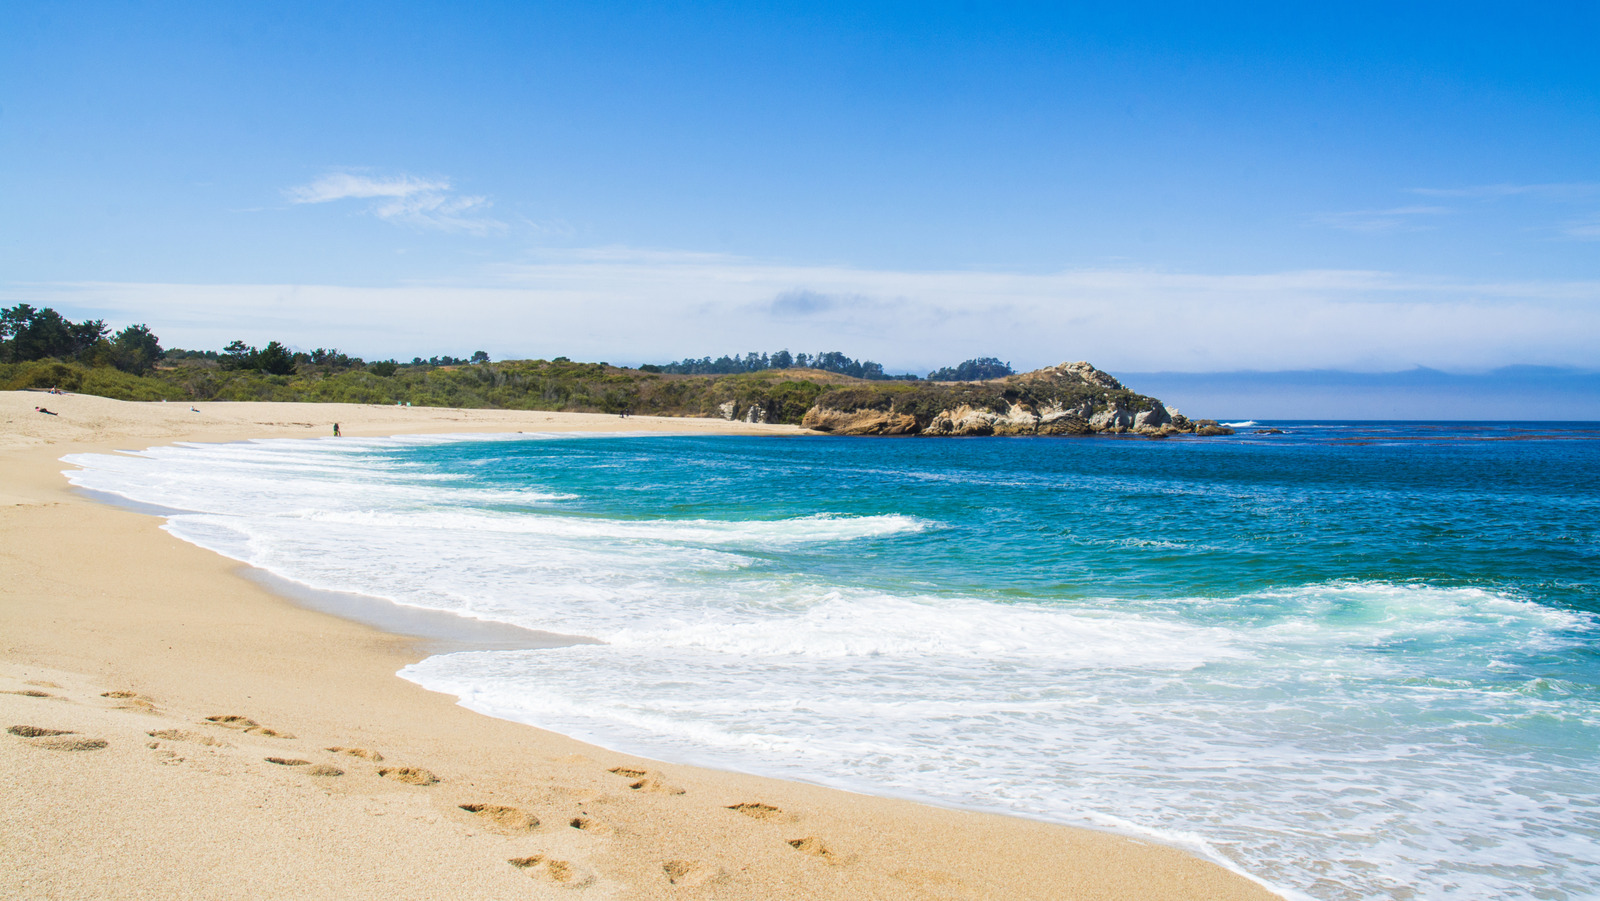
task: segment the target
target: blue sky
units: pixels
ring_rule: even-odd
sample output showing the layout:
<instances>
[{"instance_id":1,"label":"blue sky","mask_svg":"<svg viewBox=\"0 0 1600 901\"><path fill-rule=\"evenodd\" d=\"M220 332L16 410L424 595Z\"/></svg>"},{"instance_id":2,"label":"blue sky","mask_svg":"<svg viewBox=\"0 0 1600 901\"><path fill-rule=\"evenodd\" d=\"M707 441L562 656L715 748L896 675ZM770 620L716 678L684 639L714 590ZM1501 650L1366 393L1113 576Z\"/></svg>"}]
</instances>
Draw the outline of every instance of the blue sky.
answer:
<instances>
[{"instance_id":1,"label":"blue sky","mask_svg":"<svg viewBox=\"0 0 1600 901\"><path fill-rule=\"evenodd\" d=\"M122 323L147 320L167 344L213 348L231 339L337 346L370 358L488 350L497 358L555 355L633 363L754 349L839 349L913 371L989 354L1029 367L1083 357L1114 371L1490 369L1510 365L1596 368L1600 323L1600 5L1586 4L626 4L74 4L5 5L0 30L0 297Z\"/></svg>"}]
</instances>

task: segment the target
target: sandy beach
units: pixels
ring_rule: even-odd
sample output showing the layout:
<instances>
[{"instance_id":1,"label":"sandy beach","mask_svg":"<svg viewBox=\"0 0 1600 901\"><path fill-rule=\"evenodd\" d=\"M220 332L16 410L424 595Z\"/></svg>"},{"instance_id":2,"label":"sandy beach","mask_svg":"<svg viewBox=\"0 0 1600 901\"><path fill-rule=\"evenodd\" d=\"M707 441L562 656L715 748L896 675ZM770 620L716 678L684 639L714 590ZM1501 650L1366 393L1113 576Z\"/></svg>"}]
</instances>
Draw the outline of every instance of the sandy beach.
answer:
<instances>
[{"instance_id":1,"label":"sandy beach","mask_svg":"<svg viewBox=\"0 0 1600 901\"><path fill-rule=\"evenodd\" d=\"M65 454L140 449L158 444L331 435L335 421L347 436L461 432L610 431L710 434L794 434L795 428L690 419L375 406L247 403L126 403L94 397L5 391L0 400L0 659L0 757L0 846L5 848L0 898L304 898L1109 899L1237 899L1277 897L1244 877L1178 850L1122 836L635 758L469 711L394 674L439 646L440 635L401 634L308 607L267 588L236 563L168 536L157 517L97 501L68 487Z\"/></svg>"}]
</instances>

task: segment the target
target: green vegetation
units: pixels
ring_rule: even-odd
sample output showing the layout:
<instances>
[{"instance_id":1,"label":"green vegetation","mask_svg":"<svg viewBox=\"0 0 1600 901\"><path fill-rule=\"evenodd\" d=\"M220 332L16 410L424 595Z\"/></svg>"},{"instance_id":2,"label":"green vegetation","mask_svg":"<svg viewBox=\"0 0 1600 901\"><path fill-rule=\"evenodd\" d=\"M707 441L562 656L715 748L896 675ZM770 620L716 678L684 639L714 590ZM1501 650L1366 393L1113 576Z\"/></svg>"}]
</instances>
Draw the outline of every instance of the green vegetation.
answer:
<instances>
[{"instance_id":1,"label":"green vegetation","mask_svg":"<svg viewBox=\"0 0 1600 901\"><path fill-rule=\"evenodd\" d=\"M1078 379L1024 374L996 382L980 383L859 384L837 387L818 396L815 403L821 408L849 412L865 410L903 414L913 417L919 429L927 427L939 413L964 407L1005 415L1015 404L1036 410L1102 409L1119 405L1132 411L1151 410L1158 400L1121 387L1111 388L1091 384Z\"/></svg>"},{"instance_id":2,"label":"green vegetation","mask_svg":"<svg viewBox=\"0 0 1600 901\"><path fill-rule=\"evenodd\" d=\"M144 324L131 325L108 339L108 329L102 319L72 323L50 308L36 309L25 303L11 308L0 309L0 363L25 363L51 359L77 362L94 367L108 366L137 375L146 373L164 355L157 338Z\"/></svg>"},{"instance_id":3,"label":"green vegetation","mask_svg":"<svg viewBox=\"0 0 1600 901\"><path fill-rule=\"evenodd\" d=\"M267 365L249 366L250 347L233 352L246 358L230 368L222 361L190 358L156 367L141 377L112 367L54 360L0 363L0 390L57 388L125 400L331 402L512 409L696 416L721 416L723 405L731 401L742 416L752 406L761 407L769 422L798 423L815 398L842 377L815 371L776 370L727 376L676 376L590 363L538 360L451 366L401 365L388 361L346 367L306 362L295 364L293 373L277 373Z\"/></svg>"},{"instance_id":4,"label":"green vegetation","mask_svg":"<svg viewBox=\"0 0 1600 901\"><path fill-rule=\"evenodd\" d=\"M645 364L639 370L653 373L711 375L751 373L769 370L810 369L873 381L890 380L918 380L916 375L888 375L881 364L871 361L853 359L838 351L822 352L813 356L803 353L793 355L785 349L771 354L750 352L742 356L724 356L715 360L709 357L699 359L689 358L669 364Z\"/></svg>"},{"instance_id":5,"label":"green vegetation","mask_svg":"<svg viewBox=\"0 0 1600 901\"><path fill-rule=\"evenodd\" d=\"M969 359L955 367L945 367L931 372L926 378L931 381L976 381L1001 378L1015 374L1010 364L991 357Z\"/></svg>"},{"instance_id":6,"label":"green vegetation","mask_svg":"<svg viewBox=\"0 0 1600 901\"><path fill-rule=\"evenodd\" d=\"M934 373L963 381L938 384L885 375L880 364L852 359L839 352L792 355L787 351L628 368L566 359L492 362L483 350L466 359L449 356L368 362L331 348L298 353L273 340L261 348L235 340L221 351L162 350L157 338L145 325L132 325L110 337L103 321L70 322L51 309L37 310L25 304L0 311L0 390L53 388L125 400L325 402L695 416L735 416L796 425L815 404L835 410L892 410L913 416L923 426L940 411L965 406L1002 413L1013 404L1070 406L1126 399L1142 410L1149 399L1121 389L1096 388L1073 378L1045 385L1022 375L976 385L968 381L1010 374L1010 366L992 358L977 359Z\"/></svg>"}]
</instances>

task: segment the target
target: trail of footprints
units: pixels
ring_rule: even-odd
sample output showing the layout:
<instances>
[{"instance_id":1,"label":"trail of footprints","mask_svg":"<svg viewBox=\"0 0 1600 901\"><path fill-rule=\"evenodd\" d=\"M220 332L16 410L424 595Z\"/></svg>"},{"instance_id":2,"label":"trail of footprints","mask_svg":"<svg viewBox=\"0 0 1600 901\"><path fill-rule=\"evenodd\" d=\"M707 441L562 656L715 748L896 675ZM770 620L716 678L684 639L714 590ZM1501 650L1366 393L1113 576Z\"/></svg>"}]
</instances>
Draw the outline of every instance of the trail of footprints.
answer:
<instances>
[{"instance_id":1,"label":"trail of footprints","mask_svg":"<svg viewBox=\"0 0 1600 901\"><path fill-rule=\"evenodd\" d=\"M147 730L147 746L161 763L176 766L187 759L167 746L174 743L213 754L238 750L234 744L207 732L181 727ZM456 805L478 826L501 835L515 837L538 832L542 823L536 815L515 806L475 802ZM510 865L536 879L567 888L580 889L597 883L597 875L576 864L541 852L508 859ZM97 751L111 746L107 740L47 726L20 724L8 726L7 733L35 747L55 751ZM720 868L700 861L673 859L661 863L661 874L671 886L700 887L727 876ZM245 735L295 742L294 734L270 728L242 715L220 714L207 717L197 725L231 730ZM685 789L664 781L657 773L619 765L607 771L626 780L630 791L671 796L685 795ZM347 775L341 767L298 757L266 756L264 762L316 778L332 778ZM379 778L423 788L441 783L439 776L419 766L378 766L372 771ZM727 810L769 825L794 822L796 818L774 806L759 802L745 802L726 806ZM793 850L833 865L846 862L815 835L783 840ZM130 690L105 691L99 696L118 703L113 709L160 715L155 702ZM322 749L330 755L371 764L384 763L384 756L374 749L334 745ZM583 812L566 820L567 828L591 834L612 832L612 826ZM0 694L71 703L69 698L35 688L0 690ZM40 687L60 689L54 682L29 682Z\"/></svg>"},{"instance_id":2,"label":"trail of footprints","mask_svg":"<svg viewBox=\"0 0 1600 901\"><path fill-rule=\"evenodd\" d=\"M104 739L82 736L75 731L30 725L20 724L8 726L8 734L24 739L32 746L57 751L92 751L104 749L110 745ZM0 692L6 694L29 698L63 701L68 699L39 689L48 688L61 689L56 683L36 681L27 684L39 687Z\"/></svg>"}]
</instances>

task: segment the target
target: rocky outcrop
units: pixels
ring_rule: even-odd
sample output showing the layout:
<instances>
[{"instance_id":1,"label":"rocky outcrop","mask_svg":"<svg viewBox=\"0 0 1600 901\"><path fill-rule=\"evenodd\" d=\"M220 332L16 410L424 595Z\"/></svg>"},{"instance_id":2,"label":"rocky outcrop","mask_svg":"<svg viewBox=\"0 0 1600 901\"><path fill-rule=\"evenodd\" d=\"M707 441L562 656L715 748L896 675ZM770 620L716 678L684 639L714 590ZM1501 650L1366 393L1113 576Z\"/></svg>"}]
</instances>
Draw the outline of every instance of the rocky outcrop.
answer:
<instances>
[{"instance_id":1,"label":"rocky outcrop","mask_svg":"<svg viewBox=\"0 0 1600 901\"><path fill-rule=\"evenodd\" d=\"M768 422L768 410L759 404L751 404L741 416L739 412L740 406L738 402L730 400L717 405L717 415L724 420L732 421L737 420L754 424L764 424Z\"/></svg>"},{"instance_id":2,"label":"rocky outcrop","mask_svg":"<svg viewBox=\"0 0 1600 901\"><path fill-rule=\"evenodd\" d=\"M1037 433L1040 417L1032 409L1020 404L1010 405L1004 412L976 409L967 403L954 410L942 411L934 416L931 422L921 430L920 434L935 436L1016 435Z\"/></svg>"},{"instance_id":3,"label":"rocky outcrop","mask_svg":"<svg viewBox=\"0 0 1600 901\"><path fill-rule=\"evenodd\" d=\"M1075 362L1065 362L1056 366L1024 374L1024 377L1076 379L1090 385L1111 390L1125 390L1123 385L1112 376L1096 368L1084 360Z\"/></svg>"},{"instance_id":4,"label":"rocky outcrop","mask_svg":"<svg viewBox=\"0 0 1600 901\"><path fill-rule=\"evenodd\" d=\"M802 425L813 430L848 435L972 436L1133 434L1154 437L1233 434L1232 430L1211 420L1192 421L1154 398L1134 393L1108 374L1081 360L987 382L961 383L894 383L840 388L822 394L804 416Z\"/></svg>"},{"instance_id":5,"label":"rocky outcrop","mask_svg":"<svg viewBox=\"0 0 1600 901\"><path fill-rule=\"evenodd\" d=\"M806 412L801 424L803 428L846 435L898 435L917 434L919 430L913 417L888 411L865 410L847 411L814 406Z\"/></svg>"}]
</instances>

